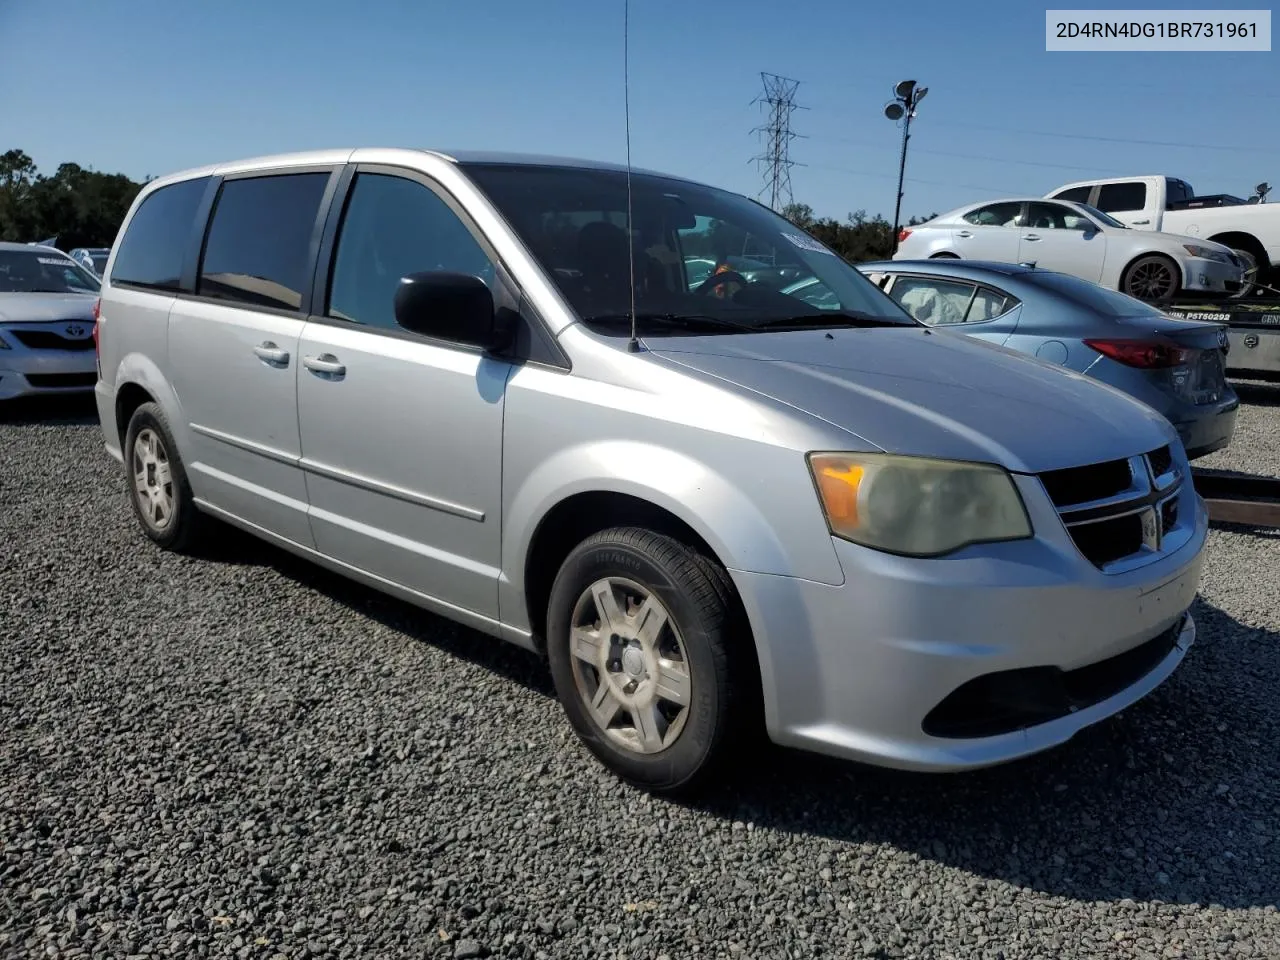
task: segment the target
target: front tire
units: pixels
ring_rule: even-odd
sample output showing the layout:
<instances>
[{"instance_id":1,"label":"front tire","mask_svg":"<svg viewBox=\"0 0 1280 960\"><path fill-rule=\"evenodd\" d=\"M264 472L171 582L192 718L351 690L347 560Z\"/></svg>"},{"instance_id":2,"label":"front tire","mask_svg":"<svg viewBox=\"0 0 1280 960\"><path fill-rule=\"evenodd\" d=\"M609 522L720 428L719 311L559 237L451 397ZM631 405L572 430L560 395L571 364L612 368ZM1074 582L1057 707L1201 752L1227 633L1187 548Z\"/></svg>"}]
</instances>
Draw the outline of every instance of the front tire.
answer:
<instances>
[{"instance_id":1,"label":"front tire","mask_svg":"<svg viewBox=\"0 0 1280 960\"><path fill-rule=\"evenodd\" d=\"M186 472L163 410L153 401L139 406L130 418L124 442L123 454L131 504L135 515L147 536L164 549L186 553L198 544L204 526L203 517L196 508Z\"/></svg>"},{"instance_id":2,"label":"front tire","mask_svg":"<svg viewBox=\"0 0 1280 960\"><path fill-rule=\"evenodd\" d=\"M641 528L614 528L591 536L569 553L553 585L548 609L547 650L556 691L573 729L588 749L615 774L644 789L665 793L689 790L704 782L726 753L727 734L737 719L746 717L745 658L755 655L734 611L728 579L712 562L671 538Z\"/></svg>"},{"instance_id":3,"label":"front tire","mask_svg":"<svg viewBox=\"0 0 1280 960\"><path fill-rule=\"evenodd\" d=\"M1181 275L1177 264L1170 258L1157 254L1141 256L1130 264L1123 276L1120 288L1122 292L1144 301L1158 301L1171 299L1177 295L1181 285Z\"/></svg>"}]
</instances>

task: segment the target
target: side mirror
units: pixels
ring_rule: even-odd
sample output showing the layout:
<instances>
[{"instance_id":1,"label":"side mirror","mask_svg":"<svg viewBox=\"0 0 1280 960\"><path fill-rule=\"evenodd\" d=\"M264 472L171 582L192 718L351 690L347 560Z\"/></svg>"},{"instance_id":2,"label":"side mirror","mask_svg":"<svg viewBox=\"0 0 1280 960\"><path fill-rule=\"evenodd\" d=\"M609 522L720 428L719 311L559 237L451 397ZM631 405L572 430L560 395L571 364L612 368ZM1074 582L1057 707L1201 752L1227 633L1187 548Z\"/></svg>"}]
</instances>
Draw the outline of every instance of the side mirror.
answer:
<instances>
[{"instance_id":1,"label":"side mirror","mask_svg":"<svg viewBox=\"0 0 1280 960\"><path fill-rule=\"evenodd\" d=\"M398 324L407 330L434 338L476 346L489 351L500 350L509 343L512 331L509 323L500 321L490 289L480 278L471 275L439 271L412 273L402 278L394 298L395 317Z\"/></svg>"}]
</instances>

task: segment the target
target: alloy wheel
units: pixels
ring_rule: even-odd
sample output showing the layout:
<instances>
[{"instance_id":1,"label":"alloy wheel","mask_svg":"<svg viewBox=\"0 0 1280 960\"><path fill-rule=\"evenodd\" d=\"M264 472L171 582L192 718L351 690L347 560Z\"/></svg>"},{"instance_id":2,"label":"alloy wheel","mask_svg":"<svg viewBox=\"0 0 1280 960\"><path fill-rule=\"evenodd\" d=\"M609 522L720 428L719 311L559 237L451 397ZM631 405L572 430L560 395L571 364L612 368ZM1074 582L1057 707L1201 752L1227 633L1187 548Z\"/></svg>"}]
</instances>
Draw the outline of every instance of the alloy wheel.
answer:
<instances>
[{"instance_id":1,"label":"alloy wheel","mask_svg":"<svg viewBox=\"0 0 1280 960\"><path fill-rule=\"evenodd\" d=\"M172 474L167 451L157 432L148 426L140 431L135 440L132 451L132 472L135 483L135 497L141 513L148 523L156 530L164 530L172 523L175 515L175 504Z\"/></svg>"},{"instance_id":2,"label":"alloy wheel","mask_svg":"<svg viewBox=\"0 0 1280 960\"><path fill-rule=\"evenodd\" d=\"M684 728L692 701L692 679L683 639L669 611L653 593L637 583L621 577L606 577L594 582L578 597L571 620L570 655L575 686L595 723L614 744L637 754L655 754L673 745Z\"/></svg>"}]
</instances>

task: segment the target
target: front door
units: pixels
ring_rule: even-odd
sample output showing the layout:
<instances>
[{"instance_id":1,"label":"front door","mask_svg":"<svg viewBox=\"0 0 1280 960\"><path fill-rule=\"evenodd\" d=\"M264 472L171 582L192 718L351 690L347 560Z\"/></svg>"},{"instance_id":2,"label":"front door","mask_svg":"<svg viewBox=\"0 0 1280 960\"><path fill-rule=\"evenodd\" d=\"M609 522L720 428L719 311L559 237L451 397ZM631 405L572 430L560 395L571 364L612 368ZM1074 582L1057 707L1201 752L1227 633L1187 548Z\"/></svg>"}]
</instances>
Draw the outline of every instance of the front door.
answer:
<instances>
[{"instance_id":1,"label":"front door","mask_svg":"<svg viewBox=\"0 0 1280 960\"><path fill-rule=\"evenodd\" d=\"M227 179L222 183L212 214L197 279L196 298L177 298L170 313L168 346L174 387L191 435L191 448L182 451L196 496L256 526L303 545L311 545L305 479L298 462L301 456L296 395L300 336L305 324L304 293L311 285L311 241L331 171Z\"/></svg>"},{"instance_id":2,"label":"front door","mask_svg":"<svg viewBox=\"0 0 1280 960\"><path fill-rule=\"evenodd\" d=\"M513 365L461 344L430 340L397 326L393 299L402 276L420 271L443 270L477 275L494 287L494 263L443 193L418 174L359 170L353 181L335 244L329 295L301 334L298 394L303 469L307 472L311 525L317 548L328 556L451 607L496 620L500 550L502 434L505 387Z\"/></svg>"},{"instance_id":3,"label":"front door","mask_svg":"<svg viewBox=\"0 0 1280 960\"><path fill-rule=\"evenodd\" d=\"M1019 254L1019 262L1035 262L1038 267L1071 275L1096 283L1100 280L1106 254L1106 235L1084 216L1071 208L1050 202L1030 203L1026 228L1022 230Z\"/></svg>"}]
</instances>

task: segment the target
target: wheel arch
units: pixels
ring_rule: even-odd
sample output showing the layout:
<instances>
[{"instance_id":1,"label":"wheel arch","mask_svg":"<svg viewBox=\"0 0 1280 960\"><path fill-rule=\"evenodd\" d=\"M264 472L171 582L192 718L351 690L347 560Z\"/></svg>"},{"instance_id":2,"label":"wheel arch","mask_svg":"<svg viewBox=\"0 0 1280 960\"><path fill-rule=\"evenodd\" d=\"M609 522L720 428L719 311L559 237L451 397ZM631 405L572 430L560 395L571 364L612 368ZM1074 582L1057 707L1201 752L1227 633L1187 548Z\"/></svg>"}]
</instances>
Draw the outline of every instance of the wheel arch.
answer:
<instances>
[{"instance_id":1,"label":"wheel arch","mask_svg":"<svg viewBox=\"0 0 1280 960\"><path fill-rule=\"evenodd\" d=\"M137 407L146 402L155 402L165 411L180 451L190 448L186 422L181 416L181 406L175 393L156 363L142 353L126 354L117 367L112 381L113 387L112 408L115 418L115 433L121 445L128 426L128 421Z\"/></svg>"},{"instance_id":2,"label":"wheel arch","mask_svg":"<svg viewBox=\"0 0 1280 960\"><path fill-rule=\"evenodd\" d=\"M1120 272L1118 285L1120 292L1124 292L1126 281L1131 270L1141 260L1154 257L1162 259L1173 265L1178 282L1177 286L1179 290L1184 287L1186 276L1183 264L1174 256L1162 250L1156 249L1146 249L1135 254L1127 261ZM1178 294L1176 289L1174 295Z\"/></svg>"},{"instance_id":3,"label":"wheel arch","mask_svg":"<svg viewBox=\"0 0 1280 960\"><path fill-rule=\"evenodd\" d=\"M1222 244L1232 248L1245 250L1254 256L1260 269L1268 269L1272 266L1265 247L1257 237L1245 231L1232 230L1219 233L1206 237L1210 241Z\"/></svg>"}]
</instances>

